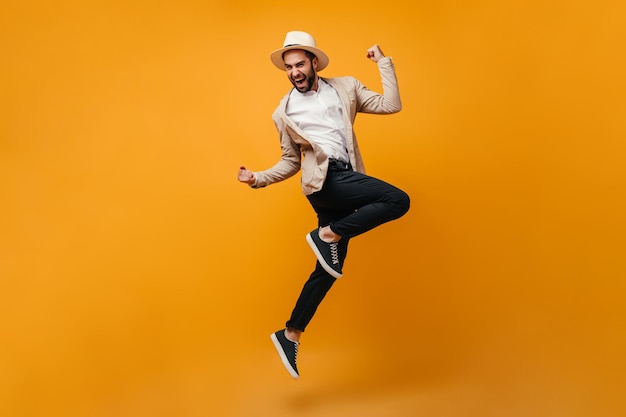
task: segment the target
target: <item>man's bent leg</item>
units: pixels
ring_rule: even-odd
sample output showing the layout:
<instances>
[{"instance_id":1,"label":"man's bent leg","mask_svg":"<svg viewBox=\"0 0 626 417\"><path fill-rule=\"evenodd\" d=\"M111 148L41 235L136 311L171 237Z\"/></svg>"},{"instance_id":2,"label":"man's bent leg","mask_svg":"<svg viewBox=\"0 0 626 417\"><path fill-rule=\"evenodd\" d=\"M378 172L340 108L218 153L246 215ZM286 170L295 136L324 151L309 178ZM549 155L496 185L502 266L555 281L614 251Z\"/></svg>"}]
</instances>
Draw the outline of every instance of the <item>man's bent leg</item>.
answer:
<instances>
[{"instance_id":1,"label":"man's bent leg","mask_svg":"<svg viewBox=\"0 0 626 417\"><path fill-rule=\"evenodd\" d=\"M410 209L410 198L405 192L394 186L381 180L354 171L342 171L340 172L330 172L322 190L308 196L309 201L318 213L331 211L344 212L345 215L328 222L333 232L343 237L353 237L366 232L382 224L401 217Z\"/></svg>"}]
</instances>

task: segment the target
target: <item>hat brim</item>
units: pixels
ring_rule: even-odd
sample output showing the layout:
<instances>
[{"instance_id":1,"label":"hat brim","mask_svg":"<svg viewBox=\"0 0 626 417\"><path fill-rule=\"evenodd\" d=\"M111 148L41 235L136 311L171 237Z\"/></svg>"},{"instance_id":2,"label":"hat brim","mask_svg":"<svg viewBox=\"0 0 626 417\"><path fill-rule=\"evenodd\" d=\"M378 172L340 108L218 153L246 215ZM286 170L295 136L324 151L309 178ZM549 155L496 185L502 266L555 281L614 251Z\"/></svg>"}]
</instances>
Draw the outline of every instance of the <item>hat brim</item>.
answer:
<instances>
[{"instance_id":1,"label":"hat brim","mask_svg":"<svg viewBox=\"0 0 626 417\"><path fill-rule=\"evenodd\" d=\"M285 66L283 58L283 54L287 51L292 50L305 50L310 52L314 54L317 58L318 63L317 67L317 71L320 71L327 67L329 60L328 56L322 51L314 47L309 46L305 45L290 45L290 46L278 49L271 53L270 58L273 64L279 69L285 71Z\"/></svg>"}]
</instances>

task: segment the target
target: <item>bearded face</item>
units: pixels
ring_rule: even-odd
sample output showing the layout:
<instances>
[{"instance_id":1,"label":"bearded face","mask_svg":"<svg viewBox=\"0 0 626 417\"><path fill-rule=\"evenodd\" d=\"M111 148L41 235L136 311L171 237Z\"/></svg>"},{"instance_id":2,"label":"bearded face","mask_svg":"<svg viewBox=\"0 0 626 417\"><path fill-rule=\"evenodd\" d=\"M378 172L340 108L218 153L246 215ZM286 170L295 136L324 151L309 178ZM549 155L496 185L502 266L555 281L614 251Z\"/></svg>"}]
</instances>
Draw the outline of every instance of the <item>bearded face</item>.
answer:
<instances>
[{"instance_id":1,"label":"bearded face","mask_svg":"<svg viewBox=\"0 0 626 417\"><path fill-rule=\"evenodd\" d=\"M302 93L317 89L317 75L316 71L317 63L317 58L308 54L302 50L292 50L285 52L283 57L288 78L295 88Z\"/></svg>"}]
</instances>

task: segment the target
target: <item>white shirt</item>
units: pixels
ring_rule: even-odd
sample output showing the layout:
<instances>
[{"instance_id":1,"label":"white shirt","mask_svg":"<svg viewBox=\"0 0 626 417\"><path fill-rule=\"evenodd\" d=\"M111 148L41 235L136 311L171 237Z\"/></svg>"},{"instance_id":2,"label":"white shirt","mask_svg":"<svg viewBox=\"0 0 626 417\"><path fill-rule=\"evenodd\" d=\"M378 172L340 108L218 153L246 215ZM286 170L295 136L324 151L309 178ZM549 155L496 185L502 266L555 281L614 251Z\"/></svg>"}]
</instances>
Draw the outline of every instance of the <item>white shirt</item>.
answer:
<instances>
[{"instance_id":1,"label":"white shirt","mask_svg":"<svg viewBox=\"0 0 626 417\"><path fill-rule=\"evenodd\" d=\"M286 113L307 136L311 141L320 146L328 157L347 162L349 158L346 146L345 127L341 100L334 88L318 77L318 90L301 93L294 88L290 94L286 109Z\"/></svg>"}]
</instances>

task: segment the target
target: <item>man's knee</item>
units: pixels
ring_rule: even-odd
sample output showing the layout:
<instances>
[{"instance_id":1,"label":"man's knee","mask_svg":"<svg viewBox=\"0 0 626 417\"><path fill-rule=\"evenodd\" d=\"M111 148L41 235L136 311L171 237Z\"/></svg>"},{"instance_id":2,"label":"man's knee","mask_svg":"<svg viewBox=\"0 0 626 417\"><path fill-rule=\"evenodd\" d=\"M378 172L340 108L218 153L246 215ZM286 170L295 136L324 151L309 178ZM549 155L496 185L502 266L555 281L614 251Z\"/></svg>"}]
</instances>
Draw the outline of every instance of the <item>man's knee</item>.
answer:
<instances>
[{"instance_id":1,"label":"man's knee","mask_svg":"<svg viewBox=\"0 0 626 417\"><path fill-rule=\"evenodd\" d=\"M396 198L394 204L396 215L397 213L397 219L407 213L410 207L410 197L404 191L398 190Z\"/></svg>"}]
</instances>

